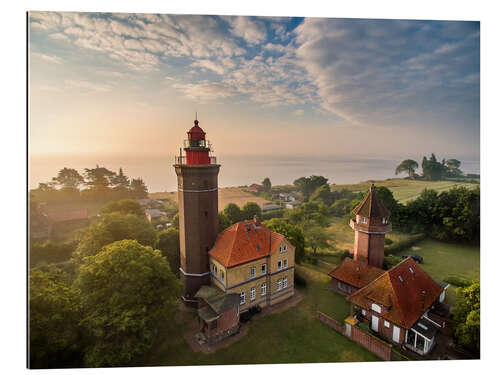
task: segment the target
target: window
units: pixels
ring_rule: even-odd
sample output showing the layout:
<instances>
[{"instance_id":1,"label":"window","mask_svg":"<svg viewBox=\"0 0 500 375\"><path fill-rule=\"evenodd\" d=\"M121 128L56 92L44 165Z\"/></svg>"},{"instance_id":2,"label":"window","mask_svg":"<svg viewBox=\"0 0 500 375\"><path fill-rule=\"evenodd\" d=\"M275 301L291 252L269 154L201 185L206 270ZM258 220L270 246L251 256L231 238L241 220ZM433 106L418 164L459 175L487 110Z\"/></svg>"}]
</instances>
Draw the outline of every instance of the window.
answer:
<instances>
[{"instance_id":1,"label":"window","mask_svg":"<svg viewBox=\"0 0 500 375\"><path fill-rule=\"evenodd\" d=\"M267 270L267 266L265 263L261 265L261 274L264 275L265 275Z\"/></svg>"},{"instance_id":2,"label":"window","mask_svg":"<svg viewBox=\"0 0 500 375\"><path fill-rule=\"evenodd\" d=\"M281 270L282 266L282 262L280 259L278 262L278 270Z\"/></svg>"},{"instance_id":3,"label":"window","mask_svg":"<svg viewBox=\"0 0 500 375\"><path fill-rule=\"evenodd\" d=\"M282 246L279 247L279 252L282 253Z\"/></svg>"},{"instance_id":4,"label":"window","mask_svg":"<svg viewBox=\"0 0 500 375\"><path fill-rule=\"evenodd\" d=\"M366 310L362 309L362 315L365 316L366 316Z\"/></svg>"},{"instance_id":5,"label":"window","mask_svg":"<svg viewBox=\"0 0 500 375\"><path fill-rule=\"evenodd\" d=\"M224 276L225 276L223 271L221 269L221 280L223 284L224 282Z\"/></svg>"},{"instance_id":6,"label":"window","mask_svg":"<svg viewBox=\"0 0 500 375\"><path fill-rule=\"evenodd\" d=\"M288 264L287 259L284 259L283 263L283 267L286 268L288 267Z\"/></svg>"},{"instance_id":7,"label":"window","mask_svg":"<svg viewBox=\"0 0 500 375\"><path fill-rule=\"evenodd\" d=\"M381 307L378 305L374 303L372 303L372 307L371 305L372 310L376 311L377 313L381 313Z\"/></svg>"},{"instance_id":8,"label":"window","mask_svg":"<svg viewBox=\"0 0 500 375\"><path fill-rule=\"evenodd\" d=\"M368 219L365 217L361 217L361 223L366 224L368 223Z\"/></svg>"},{"instance_id":9,"label":"window","mask_svg":"<svg viewBox=\"0 0 500 375\"><path fill-rule=\"evenodd\" d=\"M266 295L267 291L267 287L266 283L263 283L261 286L261 295L264 296Z\"/></svg>"},{"instance_id":10,"label":"window","mask_svg":"<svg viewBox=\"0 0 500 375\"><path fill-rule=\"evenodd\" d=\"M212 264L212 275L215 277L217 277L217 268L215 264Z\"/></svg>"},{"instance_id":11,"label":"window","mask_svg":"<svg viewBox=\"0 0 500 375\"><path fill-rule=\"evenodd\" d=\"M387 224L388 223L388 219L385 217L383 217L382 220L382 224Z\"/></svg>"},{"instance_id":12,"label":"window","mask_svg":"<svg viewBox=\"0 0 500 375\"><path fill-rule=\"evenodd\" d=\"M287 285L288 279L286 276L283 280L283 288L287 288Z\"/></svg>"},{"instance_id":13,"label":"window","mask_svg":"<svg viewBox=\"0 0 500 375\"><path fill-rule=\"evenodd\" d=\"M390 327L390 323L386 320L384 320L384 326L388 328Z\"/></svg>"},{"instance_id":14,"label":"window","mask_svg":"<svg viewBox=\"0 0 500 375\"><path fill-rule=\"evenodd\" d=\"M412 268L413 267L409 267L410 272L413 274L414 272Z\"/></svg>"},{"instance_id":15,"label":"window","mask_svg":"<svg viewBox=\"0 0 500 375\"><path fill-rule=\"evenodd\" d=\"M252 268L251 266L250 273L250 278L255 278L256 274L256 268L254 265Z\"/></svg>"},{"instance_id":16,"label":"window","mask_svg":"<svg viewBox=\"0 0 500 375\"><path fill-rule=\"evenodd\" d=\"M240 305L244 305L245 303L245 292L241 292L240 295Z\"/></svg>"},{"instance_id":17,"label":"window","mask_svg":"<svg viewBox=\"0 0 500 375\"><path fill-rule=\"evenodd\" d=\"M285 244L284 247L283 252L286 252L287 251L287 247Z\"/></svg>"},{"instance_id":18,"label":"window","mask_svg":"<svg viewBox=\"0 0 500 375\"><path fill-rule=\"evenodd\" d=\"M252 287L250 291L250 297L251 301L254 301L256 298L256 291L255 287Z\"/></svg>"},{"instance_id":19,"label":"window","mask_svg":"<svg viewBox=\"0 0 500 375\"><path fill-rule=\"evenodd\" d=\"M279 292L282 288L282 279L279 279L277 285L277 289Z\"/></svg>"}]
</instances>

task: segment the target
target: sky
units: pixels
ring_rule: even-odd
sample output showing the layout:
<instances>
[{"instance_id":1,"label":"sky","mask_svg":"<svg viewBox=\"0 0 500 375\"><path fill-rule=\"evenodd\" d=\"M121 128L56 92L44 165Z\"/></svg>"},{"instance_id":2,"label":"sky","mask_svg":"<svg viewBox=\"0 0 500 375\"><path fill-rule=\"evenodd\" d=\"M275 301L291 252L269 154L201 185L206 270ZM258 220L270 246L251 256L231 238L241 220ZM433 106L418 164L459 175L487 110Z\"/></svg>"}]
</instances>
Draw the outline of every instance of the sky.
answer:
<instances>
[{"instance_id":1,"label":"sky","mask_svg":"<svg viewBox=\"0 0 500 375\"><path fill-rule=\"evenodd\" d=\"M29 155L111 155L144 156L177 154L196 113L218 155L353 156L388 158L411 157L421 160L422 155L436 152L439 157L479 160L479 99L480 33L479 22L267 17L243 17L145 14L29 12Z\"/></svg>"}]
</instances>

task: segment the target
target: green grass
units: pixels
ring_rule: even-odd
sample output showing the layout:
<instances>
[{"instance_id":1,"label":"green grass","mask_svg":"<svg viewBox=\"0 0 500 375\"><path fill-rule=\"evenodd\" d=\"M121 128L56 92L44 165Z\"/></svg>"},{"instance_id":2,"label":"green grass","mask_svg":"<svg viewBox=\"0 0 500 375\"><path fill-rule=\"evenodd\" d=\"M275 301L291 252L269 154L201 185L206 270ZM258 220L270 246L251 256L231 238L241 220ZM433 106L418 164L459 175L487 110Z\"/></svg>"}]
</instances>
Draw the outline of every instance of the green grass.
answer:
<instances>
[{"instance_id":1,"label":"green grass","mask_svg":"<svg viewBox=\"0 0 500 375\"><path fill-rule=\"evenodd\" d=\"M395 179L389 179L382 181L375 181L376 186L384 186L388 188L393 192L394 198L402 203L405 203L413 199L417 198L420 193L425 189L432 189L440 192L448 190L455 186L464 186L470 188L478 186L477 184L445 180L447 181L429 181L417 180ZM367 190L372 183L367 181L356 184L338 185L332 185L332 191L338 191L344 188L356 192L363 192Z\"/></svg>"},{"instance_id":2,"label":"green grass","mask_svg":"<svg viewBox=\"0 0 500 375\"><path fill-rule=\"evenodd\" d=\"M452 275L461 276L473 280L479 280L480 274L480 251L479 246L460 244L453 244L441 242L429 239L427 239L415 245L419 250L408 249L393 255L399 258L402 254L409 253L414 253L424 257L424 262L420 265L427 273L437 281L441 281L448 276ZM455 305L456 301L456 288L451 284L447 291L447 302L451 305Z\"/></svg>"},{"instance_id":3,"label":"green grass","mask_svg":"<svg viewBox=\"0 0 500 375\"><path fill-rule=\"evenodd\" d=\"M319 321L315 314L319 310L342 322L349 312L349 306L344 298L327 289L331 284L330 278L324 273L311 266L297 266L297 272L307 280L307 286L296 290L305 297L298 305L281 313L255 317L250 324L248 334L239 341L212 354L195 353L191 351L183 336L185 325L189 324L192 328L196 322L196 313L182 313L180 319L170 331L164 333L162 338L150 354L136 365L196 365L227 364L313 363L326 362L371 361L379 360L376 356Z\"/></svg>"}]
</instances>

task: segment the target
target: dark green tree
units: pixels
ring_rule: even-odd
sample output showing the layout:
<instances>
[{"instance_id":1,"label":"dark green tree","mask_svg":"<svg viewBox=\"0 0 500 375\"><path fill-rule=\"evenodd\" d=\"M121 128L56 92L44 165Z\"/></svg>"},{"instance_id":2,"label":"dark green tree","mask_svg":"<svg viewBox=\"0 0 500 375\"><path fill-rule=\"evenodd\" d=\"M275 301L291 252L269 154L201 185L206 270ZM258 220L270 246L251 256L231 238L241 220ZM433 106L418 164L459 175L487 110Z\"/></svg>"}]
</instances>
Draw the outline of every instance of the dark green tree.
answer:
<instances>
[{"instance_id":1,"label":"dark green tree","mask_svg":"<svg viewBox=\"0 0 500 375\"><path fill-rule=\"evenodd\" d=\"M116 212L104 215L98 220L91 224L87 229L82 232L78 246L73 255L78 261L87 256L92 256L101 251L102 247L113 242L126 239L136 240L141 244L147 246L154 246L156 242L156 232L146 218L130 214L123 215Z\"/></svg>"},{"instance_id":2,"label":"dark green tree","mask_svg":"<svg viewBox=\"0 0 500 375\"><path fill-rule=\"evenodd\" d=\"M254 218L254 216L255 216L260 219L262 214L262 211L260 207L257 203L253 202L247 202L243 207L241 211L241 216L242 220L250 220Z\"/></svg>"},{"instance_id":3,"label":"dark green tree","mask_svg":"<svg viewBox=\"0 0 500 375\"><path fill-rule=\"evenodd\" d=\"M179 233L178 229L172 227L158 232L158 238L156 246L168 260L171 269L177 277L179 277L180 259L180 248Z\"/></svg>"},{"instance_id":4,"label":"dark green tree","mask_svg":"<svg viewBox=\"0 0 500 375\"><path fill-rule=\"evenodd\" d=\"M266 192L270 192L272 187L272 185L270 180L267 176L262 182L262 190Z\"/></svg>"},{"instance_id":5,"label":"dark green tree","mask_svg":"<svg viewBox=\"0 0 500 375\"><path fill-rule=\"evenodd\" d=\"M306 246L311 248L316 256L317 249L322 248L326 248L329 246L329 242L332 238L329 232L327 232L325 228L317 225L311 225L306 227L304 231L305 237L305 242Z\"/></svg>"},{"instance_id":6,"label":"dark green tree","mask_svg":"<svg viewBox=\"0 0 500 375\"><path fill-rule=\"evenodd\" d=\"M233 203L229 203L224 209L224 213L231 223L232 224L233 224L242 220L242 212L238 205L237 205Z\"/></svg>"},{"instance_id":7,"label":"dark green tree","mask_svg":"<svg viewBox=\"0 0 500 375\"><path fill-rule=\"evenodd\" d=\"M464 288L460 288L458 292L459 296L459 300L457 305L453 311L453 333L458 345L466 348L478 354L480 350L480 282L474 282L469 286Z\"/></svg>"},{"instance_id":8,"label":"dark green tree","mask_svg":"<svg viewBox=\"0 0 500 375\"><path fill-rule=\"evenodd\" d=\"M124 199L119 201L115 201L107 204L101 211L102 214L119 213L123 215L132 214L140 217L144 217L145 213L144 209L140 205L138 202L132 199Z\"/></svg>"},{"instance_id":9,"label":"dark green tree","mask_svg":"<svg viewBox=\"0 0 500 375\"><path fill-rule=\"evenodd\" d=\"M395 174L397 175L403 172L408 174L409 177L413 177L415 174L416 169L420 166L418 164L415 160L407 159L403 161L396 167Z\"/></svg>"},{"instance_id":10,"label":"dark green tree","mask_svg":"<svg viewBox=\"0 0 500 375\"><path fill-rule=\"evenodd\" d=\"M85 318L80 322L89 336L89 343L84 352L85 364L92 367L115 366L125 366L131 364L131 361L147 352L151 348L159 323L173 319L181 289L180 283L173 274L167 261L160 251L144 246L133 240L125 240L111 243L101 252L94 256L85 259L75 284L79 291Z\"/></svg>"},{"instance_id":11,"label":"dark green tree","mask_svg":"<svg viewBox=\"0 0 500 375\"><path fill-rule=\"evenodd\" d=\"M225 214L224 212L219 212L219 232L221 232L227 228L232 225L231 222Z\"/></svg>"},{"instance_id":12,"label":"dark green tree","mask_svg":"<svg viewBox=\"0 0 500 375\"><path fill-rule=\"evenodd\" d=\"M297 226L288 223L282 219L274 218L267 221L263 222L263 225L273 231L281 234L285 236L292 244L295 248L295 263L301 263L305 257L305 243L304 234L301 228Z\"/></svg>"},{"instance_id":13,"label":"dark green tree","mask_svg":"<svg viewBox=\"0 0 500 375\"><path fill-rule=\"evenodd\" d=\"M450 176L459 176L463 174L463 173L460 169L461 163L459 160L455 159L450 159L446 160L446 165L448 169Z\"/></svg>"},{"instance_id":14,"label":"dark green tree","mask_svg":"<svg viewBox=\"0 0 500 375\"><path fill-rule=\"evenodd\" d=\"M147 187L144 182L141 178L136 178L138 179L132 179L130 186L131 193L133 198L140 199L149 197L148 196L148 191Z\"/></svg>"},{"instance_id":15,"label":"dark green tree","mask_svg":"<svg viewBox=\"0 0 500 375\"><path fill-rule=\"evenodd\" d=\"M31 269L29 279L29 337L30 343L29 348L30 368L54 368L66 365L74 365L71 367L79 367L81 359L79 354L81 350L81 334L78 325L82 315L77 291L71 288L68 275L55 266L48 266L45 270L37 269Z\"/></svg>"},{"instance_id":16,"label":"dark green tree","mask_svg":"<svg viewBox=\"0 0 500 375\"><path fill-rule=\"evenodd\" d=\"M313 175L309 177L302 177L294 181L293 183L302 194L305 200L308 200L311 194L319 187L323 185L326 185L328 181L325 177Z\"/></svg>"},{"instance_id":17,"label":"dark green tree","mask_svg":"<svg viewBox=\"0 0 500 375\"><path fill-rule=\"evenodd\" d=\"M309 200L314 201L320 202L328 206L330 206L333 202L335 198L335 197L331 190L329 185L325 184L317 188L311 196Z\"/></svg>"},{"instance_id":18,"label":"dark green tree","mask_svg":"<svg viewBox=\"0 0 500 375\"><path fill-rule=\"evenodd\" d=\"M164 210L166 214L166 218L168 221L172 221L173 217L178 213L178 204L174 200L168 199L163 202L164 208Z\"/></svg>"},{"instance_id":19,"label":"dark green tree","mask_svg":"<svg viewBox=\"0 0 500 375\"><path fill-rule=\"evenodd\" d=\"M61 189L79 190L80 186L84 183L84 179L79 173L76 169L68 168L62 168L58 173L57 177L54 177L53 180L54 184Z\"/></svg>"},{"instance_id":20,"label":"dark green tree","mask_svg":"<svg viewBox=\"0 0 500 375\"><path fill-rule=\"evenodd\" d=\"M103 167L99 167L97 164L96 168L90 169L86 167L84 171L85 181L85 185L87 186L92 197L99 200L108 199L114 179L116 175L115 173Z\"/></svg>"},{"instance_id":21,"label":"dark green tree","mask_svg":"<svg viewBox=\"0 0 500 375\"><path fill-rule=\"evenodd\" d=\"M112 182L113 184L113 189L119 196L120 197L125 197L129 195L130 187L130 183L129 178L125 175L124 174L122 169L120 166L118 174L114 177Z\"/></svg>"}]
</instances>

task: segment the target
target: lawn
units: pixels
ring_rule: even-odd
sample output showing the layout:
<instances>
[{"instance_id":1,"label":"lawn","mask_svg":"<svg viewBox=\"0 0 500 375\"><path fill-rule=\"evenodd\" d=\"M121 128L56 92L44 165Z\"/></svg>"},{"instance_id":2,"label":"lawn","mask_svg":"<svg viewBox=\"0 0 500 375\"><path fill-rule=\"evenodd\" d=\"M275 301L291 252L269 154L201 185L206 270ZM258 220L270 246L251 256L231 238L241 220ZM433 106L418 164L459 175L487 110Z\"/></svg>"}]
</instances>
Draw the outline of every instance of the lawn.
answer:
<instances>
[{"instance_id":1,"label":"lawn","mask_svg":"<svg viewBox=\"0 0 500 375\"><path fill-rule=\"evenodd\" d=\"M406 253L414 253L422 256L424 260L421 266L425 271L437 281L441 281L448 276L453 275L465 277L465 278L479 280L480 274L480 250L479 246L460 244L453 244L427 239L414 246L411 250L405 250L393 256L398 257ZM447 302L451 305L456 304L456 288L451 284L447 291Z\"/></svg>"},{"instance_id":2,"label":"lawn","mask_svg":"<svg viewBox=\"0 0 500 375\"><path fill-rule=\"evenodd\" d=\"M239 188L233 187L226 188L219 188L218 195L218 207L220 212L225 208L227 204L231 203L235 203L241 208L245 204L249 202L255 202L261 207L266 203L270 203L269 201L262 198L243 191ZM177 192L164 192L160 193L150 193L148 197L155 199L170 199L176 202L178 199Z\"/></svg>"},{"instance_id":3,"label":"lawn","mask_svg":"<svg viewBox=\"0 0 500 375\"><path fill-rule=\"evenodd\" d=\"M451 181L429 181L417 180L395 179L390 179L382 181L373 181L378 186L384 186L390 189L393 192L394 198L402 203L405 203L417 197L425 189L432 189L440 192L448 190L455 186L464 186L469 188L473 188L480 185L477 184ZM332 191L338 191L345 188L355 192L363 192L368 189L372 182L371 181L367 181L356 184L338 185L332 185Z\"/></svg>"},{"instance_id":4,"label":"lawn","mask_svg":"<svg viewBox=\"0 0 500 375\"><path fill-rule=\"evenodd\" d=\"M374 361L379 360L376 356L319 321L316 317L317 309L341 321L349 314L349 306L342 297L327 289L330 285L330 279L326 274L311 267L298 266L297 270L308 282L306 287L297 289L305 298L297 305L284 312L260 317L256 316L250 323L248 334L239 341L212 354L193 353L182 336L187 323L191 328L196 320L195 312L182 313L172 330L164 334L158 345L154 345L151 353L136 365L195 365L228 364L314 363L323 362Z\"/></svg>"}]
</instances>

